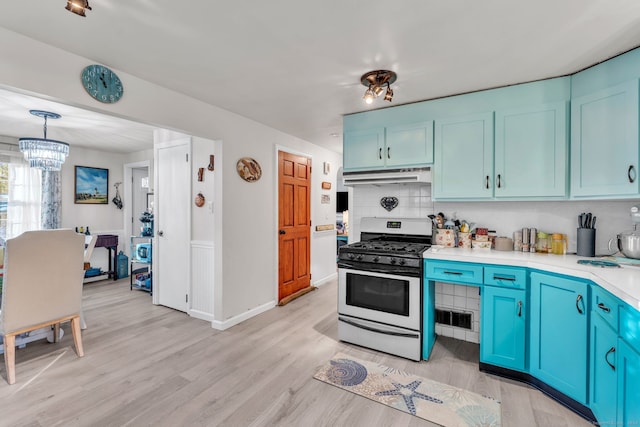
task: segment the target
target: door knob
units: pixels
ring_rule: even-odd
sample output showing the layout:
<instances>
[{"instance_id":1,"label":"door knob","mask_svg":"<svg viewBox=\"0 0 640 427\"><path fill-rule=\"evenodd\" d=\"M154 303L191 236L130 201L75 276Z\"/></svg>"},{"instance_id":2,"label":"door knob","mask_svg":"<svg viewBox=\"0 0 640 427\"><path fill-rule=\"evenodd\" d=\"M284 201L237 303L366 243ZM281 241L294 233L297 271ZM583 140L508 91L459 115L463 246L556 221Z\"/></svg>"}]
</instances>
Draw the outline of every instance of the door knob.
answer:
<instances>
[{"instance_id":1,"label":"door knob","mask_svg":"<svg viewBox=\"0 0 640 427\"><path fill-rule=\"evenodd\" d=\"M281 229L280 231L279 229L279 234L282 235L286 234L286 231Z\"/></svg>"},{"instance_id":2,"label":"door knob","mask_svg":"<svg viewBox=\"0 0 640 427\"><path fill-rule=\"evenodd\" d=\"M164 233L161 229L159 232L158 230L158 235L162 237L164 234Z\"/></svg>"}]
</instances>

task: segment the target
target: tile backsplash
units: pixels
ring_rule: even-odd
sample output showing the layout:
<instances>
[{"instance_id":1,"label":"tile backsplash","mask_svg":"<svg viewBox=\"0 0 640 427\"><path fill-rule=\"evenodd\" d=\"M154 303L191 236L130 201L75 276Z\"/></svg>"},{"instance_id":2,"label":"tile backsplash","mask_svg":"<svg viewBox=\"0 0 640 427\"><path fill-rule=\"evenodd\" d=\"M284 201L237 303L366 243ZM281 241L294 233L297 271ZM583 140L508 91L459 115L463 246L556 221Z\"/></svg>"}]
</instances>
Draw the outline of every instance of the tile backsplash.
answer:
<instances>
[{"instance_id":1,"label":"tile backsplash","mask_svg":"<svg viewBox=\"0 0 640 427\"><path fill-rule=\"evenodd\" d=\"M431 198L431 185L408 183L406 184L362 185L350 188L351 195L349 217L349 227L350 241L358 241L360 232L359 221L363 216L425 218L430 214L442 212L448 217L463 219L495 231L498 236L513 236L513 231L526 227L534 227L542 231L565 233L569 239L569 252L576 252L577 218L581 212L591 212L598 217L596 228L596 255L609 254L608 241L616 236L619 232L632 229L629 212L632 206L640 203L640 194L638 199L619 201L512 201L462 202L434 202ZM398 206L390 212L381 206L380 199L392 196L398 198Z\"/></svg>"}]
</instances>

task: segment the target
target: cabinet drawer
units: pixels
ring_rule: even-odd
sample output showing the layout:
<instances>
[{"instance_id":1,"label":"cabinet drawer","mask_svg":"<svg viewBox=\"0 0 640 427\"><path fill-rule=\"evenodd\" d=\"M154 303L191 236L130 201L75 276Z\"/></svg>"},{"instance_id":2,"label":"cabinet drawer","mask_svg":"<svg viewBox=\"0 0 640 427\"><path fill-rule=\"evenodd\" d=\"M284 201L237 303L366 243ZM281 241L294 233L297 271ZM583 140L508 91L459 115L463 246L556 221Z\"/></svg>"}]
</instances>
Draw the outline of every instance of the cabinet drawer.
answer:
<instances>
[{"instance_id":1,"label":"cabinet drawer","mask_svg":"<svg viewBox=\"0 0 640 427\"><path fill-rule=\"evenodd\" d=\"M447 282L477 284L482 284L483 278L483 269L482 265L470 263L439 261L435 261L427 260L425 263L425 277L429 280L437 280Z\"/></svg>"},{"instance_id":2,"label":"cabinet drawer","mask_svg":"<svg viewBox=\"0 0 640 427\"><path fill-rule=\"evenodd\" d=\"M494 267L484 266L484 284L511 288L526 289L527 287L527 271L525 268L511 267Z\"/></svg>"},{"instance_id":3,"label":"cabinet drawer","mask_svg":"<svg viewBox=\"0 0 640 427\"><path fill-rule=\"evenodd\" d=\"M640 353L640 312L637 310L626 304L622 304L619 311L620 321L619 335L623 339L633 348Z\"/></svg>"},{"instance_id":4,"label":"cabinet drawer","mask_svg":"<svg viewBox=\"0 0 640 427\"><path fill-rule=\"evenodd\" d=\"M618 309L619 303L617 299L607 291L596 285L591 285L592 291L591 310L599 314L617 333L618 331Z\"/></svg>"}]
</instances>

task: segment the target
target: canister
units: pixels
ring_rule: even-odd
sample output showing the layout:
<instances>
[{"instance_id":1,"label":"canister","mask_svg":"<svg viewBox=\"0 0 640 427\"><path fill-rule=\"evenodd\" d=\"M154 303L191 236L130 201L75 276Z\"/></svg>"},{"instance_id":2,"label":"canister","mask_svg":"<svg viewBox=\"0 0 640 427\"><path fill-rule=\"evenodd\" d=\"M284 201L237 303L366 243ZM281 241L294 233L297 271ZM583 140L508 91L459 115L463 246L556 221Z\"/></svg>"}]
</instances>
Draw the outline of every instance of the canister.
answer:
<instances>
[{"instance_id":1,"label":"canister","mask_svg":"<svg viewBox=\"0 0 640 427\"><path fill-rule=\"evenodd\" d=\"M559 233L553 233L552 236L552 243L551 245L552 249L552 253L557 255L561 255L565 254L565 242L564 235Z\"/></svg>"},{"instance_id":2,"label":"canister","mask_svg":"<svg viewBox=\"0 0 640 427\"><path fill-rule=\"evenodd\" d=\"M513 232L513 250L516 251L522 251L522 230L518 230Z\"/></svg>"}]
</instances>

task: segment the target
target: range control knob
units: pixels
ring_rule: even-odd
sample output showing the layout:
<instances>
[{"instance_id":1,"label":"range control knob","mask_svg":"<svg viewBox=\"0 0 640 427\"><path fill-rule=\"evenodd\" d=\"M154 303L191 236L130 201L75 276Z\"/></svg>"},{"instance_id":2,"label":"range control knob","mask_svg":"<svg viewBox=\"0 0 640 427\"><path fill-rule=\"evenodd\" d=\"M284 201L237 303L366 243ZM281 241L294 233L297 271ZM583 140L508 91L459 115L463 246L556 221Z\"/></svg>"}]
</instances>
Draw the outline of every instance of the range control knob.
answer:
<instances>
[{"instance_id":1,"label":"range control knob","mask_svg":"<svg viewBox=\"0 0 640 427\"><path fill-rule=\"evenodd\" d=\"M372 262L377 262L381 259L380 258L379 256L374 256L372 260L374 261Z\"/></svg>"},{"instance_id":2,"label":"range control knob","mask_svg":"<svg viewBox=\"0 0 640 427\"><path fill-rule=\"evenodd\" d=\"M356 260L361 261L363 258L362 254L358 254L356 258Z\"/></svg>"},{"instance_id":3,"label":"range control knob","mask_svg":"<svg viewBox=\"0 0 640 427\"><path fill-rule=\"evenodd\" d=\"M390 264L394 265L395 263L396 265L397 260L394 258L390 258Z\"/></svg>"},{"instance_id":4,"label":"range control knob","mask_svg":"<svg viewBox=\"0 0 640 427\"><path fill-rule=\"evenodd\" d=\"M399 262L400 265L404 265L405 263L405 259L400 259Z\"/></svg>"},{"instance_id":5,"label":"range control knob","mask_svg":"<svg viewBox=\"0 0 640 427\"><path fill-rule=\"evenodd\" d=\"M353 260L354 258L354 254L352 253L348 253L347 255L350 260Z\"/></svg>"}]
</instances>

